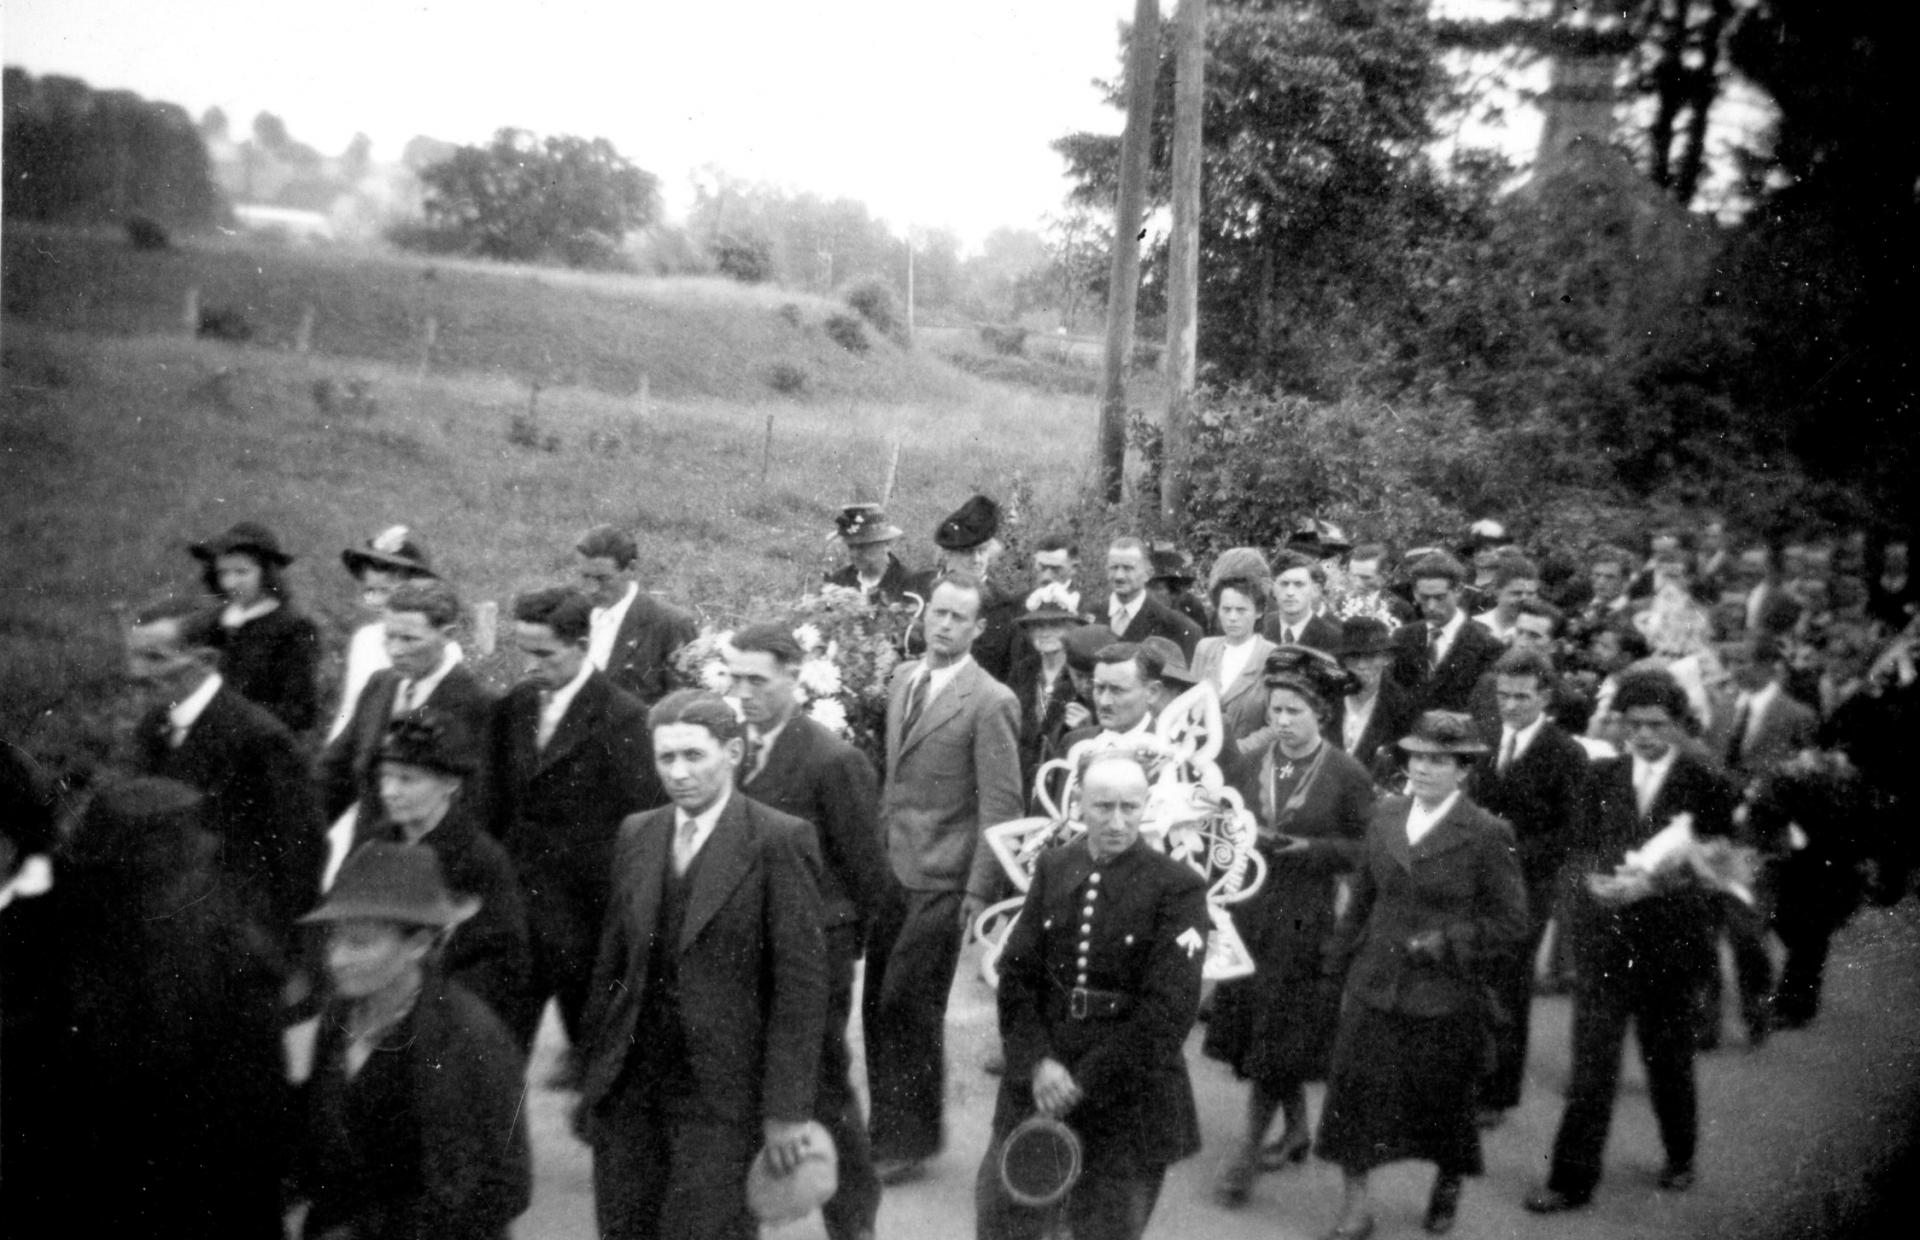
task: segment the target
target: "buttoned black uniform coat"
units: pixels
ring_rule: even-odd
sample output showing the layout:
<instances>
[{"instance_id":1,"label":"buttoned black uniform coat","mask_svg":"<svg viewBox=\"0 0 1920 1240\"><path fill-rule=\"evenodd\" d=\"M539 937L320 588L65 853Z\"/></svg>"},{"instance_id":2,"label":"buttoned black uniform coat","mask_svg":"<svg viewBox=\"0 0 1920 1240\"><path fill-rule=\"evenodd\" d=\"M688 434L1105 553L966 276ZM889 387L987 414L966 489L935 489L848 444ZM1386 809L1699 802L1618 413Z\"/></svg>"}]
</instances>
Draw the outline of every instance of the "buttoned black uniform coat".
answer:
<instances>
[{"instance_id":1,"label":"buttoned black uniform coat","mask_svg":"<svg viewBox=\"0 0 1920 1240\"><path fill-rule=\"evenodd\" d=\"M217 867L238 882L241 901L285 949L293 944L293 921L316 902L327 848L307 769L293 737L278 719L224 682L176 749L171 744L167 709L155 706L139 723L137 763L143 773L178 780L205 794L201 823L220 841Z\"/></svg>"},{"instance_id":2,"label":"buttoned black uniform coat","mask_svg":"<svg viewBox=\"0 0 1920 1240\"><path fill-rule=\"evenodd\" d=\"M1064 1118L1084 1144L1085 1163L1121 1174L1151 1174L1199 1149L1196 1108L1182 1047L1197 1015L1209 920L1203 881L1193 870L1140 842L1106 863L1096 863L1084 840L1042 854L1019 918L1001 955L998 1006L1006 1063L993 1121L996 1142L1034 1112L1033 1071L1045 1057L1065 1066L1085 1096ZM1076 987L1125 996L1121 1011L1075 1020L1070 995Z\"/></svg>"}]
</instances>

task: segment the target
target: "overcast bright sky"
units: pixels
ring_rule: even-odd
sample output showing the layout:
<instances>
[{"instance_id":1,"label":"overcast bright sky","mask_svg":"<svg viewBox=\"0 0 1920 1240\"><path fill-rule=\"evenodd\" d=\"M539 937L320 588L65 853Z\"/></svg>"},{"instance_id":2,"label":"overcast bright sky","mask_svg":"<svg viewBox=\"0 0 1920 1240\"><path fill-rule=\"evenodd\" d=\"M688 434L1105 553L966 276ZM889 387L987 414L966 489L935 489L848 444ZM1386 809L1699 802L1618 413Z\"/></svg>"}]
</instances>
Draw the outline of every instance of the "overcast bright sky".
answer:
<instances>
[{"instance_id":1,"label":"overcast bright sky","mask_svg":"<svg viewBox=\"0 0 1920 1240\"><path fill-rule=\"evenodd\" d=\"M143 0L4 0L4 61L38 75L58 73L180 104L196 116L218 104L242 135L260 109L280 114L296 139L335 154L360 130L374 138L376 159L393 159L415 133L458 142L482 142L499 126L609 138L627 157L661 177L671 210L687 203L689 171L710 163L740 176L863 201L894 225L951 226L974 244L996 225L1037 226L1067 188L1049 141L1079 128L1118 132L1121 114L1102 106L1091 79L1118 76L1117 23L1132 14L1133 0L981 0L961 4L886 0L728 0L711 4L626 0Z\"/></svg>"}]
</instances>

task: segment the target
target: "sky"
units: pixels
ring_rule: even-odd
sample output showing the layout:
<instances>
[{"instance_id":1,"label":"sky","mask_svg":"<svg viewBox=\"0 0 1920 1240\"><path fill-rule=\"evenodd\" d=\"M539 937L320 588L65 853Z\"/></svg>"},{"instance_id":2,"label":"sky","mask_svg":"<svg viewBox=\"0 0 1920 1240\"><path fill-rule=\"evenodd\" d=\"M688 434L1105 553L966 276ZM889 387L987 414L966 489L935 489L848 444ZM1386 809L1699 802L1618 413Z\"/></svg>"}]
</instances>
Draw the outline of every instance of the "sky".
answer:
<instances>
[{"instance_id":1,"label":"sky","mask_svg":"<svg viewBox=\"0 0 1920 1240\"><path fill-rule=\"evenodd\" d=\"M1061 205L1067 185L1049 142L1075 130L1118 133L1122 114L1104 106L1092 80L1119 76L1117 23L1131 17L1134 0L726 0L711 4L621 0L0 0L0 41L6 64L179 104L196 117L217 104L242 135L261 109L279 114L296 140L335 154L360 130L373 138L375 159L393 160L416 133L465 144L483 142L502 126L609 139L632 161L660 177L670 215L692 201L691 175L709 164L737 177L862 201L895 229L951 227L971 246L997 226L1036 227Z\"/></svg>"}]
</instances>

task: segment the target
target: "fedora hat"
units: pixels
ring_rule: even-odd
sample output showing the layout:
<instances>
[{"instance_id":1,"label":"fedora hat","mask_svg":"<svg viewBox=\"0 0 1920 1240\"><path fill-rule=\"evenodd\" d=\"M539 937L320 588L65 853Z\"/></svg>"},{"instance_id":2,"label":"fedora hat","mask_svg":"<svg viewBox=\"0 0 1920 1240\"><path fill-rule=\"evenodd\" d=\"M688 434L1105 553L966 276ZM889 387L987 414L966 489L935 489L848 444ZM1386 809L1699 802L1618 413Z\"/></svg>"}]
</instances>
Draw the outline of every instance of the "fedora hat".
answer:
<instances>
[{"instance_id":1,"label":"fedora hat","mask_svg":"<svg viewBox=\"0 0 1920 1240\"><path fill-rule=\"evenodd\" d=\"M456 903L447 890L437 853L430 847L371 841L346 858L324 903L298 920L306 924L351 920L378 920L425 927L450 927L464 920L478 909L478 901Z\"/></svg>"},{"instance_id":2,"label":"fedora hat","mask_svg":"<svg viewBox=\"0 0 1920 1240\"><path fill-rule=\"evenodd\" d=\"M1342 620L1340 642L1336 652L1339 657L1357 657L1389 653L1393 650L1391 631L1383 621L1369 616L1354 616Z\"/></svg>"},{"instance_id":3,"label":"fedora hat","mask_svg":"<svg viewBox=\"0 0 1920 1240\"><path fill-rule=\"evenodd\" d=\"M776 1226L802 1219L833 1197L837 1190L837 1155L831 1136L820 1122L810 1121L804 1127L802 1161L785 1175L775 1174L764 1146L749 1168L746 1191L749 1208L762 1224Z\"/></svg>"},{"instance_id":4,"label":"fedora hat","mask_svg":"<svg viewBox=\"0 0 1920 1240\"><path fill-rule=\"evenodd\" d=\"M1302 517L1296 521L1286 544L1288 548L1309 554L1318 560L1343 554L1351 550L1352 542L1339 527L1331 522L1311 517Z\"/></svg>"},{"instance_id":5,"label":"fedora hat","mask_svg":"<svg viewBox=\"0 0 1920 1240\"><path fill-rule=\"evenodd\" d=\"M1156 634L1143 639L1139 644L1142 649L1151 651L1161 658L1164 667L1158 679L1191 688L1197 682L1191 673L1183 650L1172 639Z\"/></svg>"},{"instance_id":6,"label":"fedora hat","mask_svg":"<svg viewBox=\"0 0 1920 1240\"><path fill-rule=\"evenodd\" d=\"M943 549L960 551L969 550L987 542L997 534L1001 516L999 505L986 495L975 494L940 524L935 535L936 545Z\"/></svg>"},{"instance_id":7,"label":"fedora hat","mask_svg":"<svg viewBox=\"0 0 1920 1240\"><path fill-rule=\"evenodd\" d=\"M223 555L238 553L250 555L262 562L284 566L293 562L294 557L282 550L276 536L265 526L256 522L244 521L235 524L216 538L190 545L189 551L195 558L210 564Z\"/></svg>"},{"instance_id":8,"label":"fedora hat","mask_svg":"<svg viewBox=\"0 0 1920 1240\"><path fill-rule=\"evenodd\" d=\"M1051 1206L1064 1198L1078 1180L1082 1167L1082 1146L1078 1137L1064 1122L1035 1114L1017 1125L1002 1142L998 1168L1002 1186L1014 1202L1032 1208Z\"/></svg>"},{"instance_id":9,"label":"fedora hat","mask_svg":"<svg viewBox=\"0 0 1920 1240\"><path fill-rule=\"evenodd\" d=\"M1434 710L1425 712L1418 717L1410 734L1397 742L1398 747L1410 753L1473 755L1487 752L1488 747L1480 737L1475 723L1467 713Z\"/></svg>"},{"instance_id":10,"label":"fedora hat","mask_svg":"<svg viewBox=\"0 0 1920 1240\"><path fill-rule=\"evenodd\" d=\"M474 771L476 763L471 742L452 718L442 711L423 708L391 721L379 750L379 761L407 765L434 771L457 778L464 778Z\"/></svg>"},{"instance_id":11,"label":"fedora hat","mask_svg":"<svg viewBox=\"0 0 1920 1240\"><path fill-rule=\"evenodd\" d=\"M849 547L897 540L904 532L890 522L881 506L876 503L856 503L845 506L835 518L838 535Z\"/></svg>"},{"instance_id":12,"label":"fedora hat","mask_svg":"<svg viewBox=\"0 0 1920 1240\"><path fill-rule=\"evenodd\" d=\"M349 573L357 577L368 569L393 571L416 577L435 577L425 544L405 525L394 525L368 539L363 548L350 548L342 551L341 560Z\"/></svg>"}]
</instances>

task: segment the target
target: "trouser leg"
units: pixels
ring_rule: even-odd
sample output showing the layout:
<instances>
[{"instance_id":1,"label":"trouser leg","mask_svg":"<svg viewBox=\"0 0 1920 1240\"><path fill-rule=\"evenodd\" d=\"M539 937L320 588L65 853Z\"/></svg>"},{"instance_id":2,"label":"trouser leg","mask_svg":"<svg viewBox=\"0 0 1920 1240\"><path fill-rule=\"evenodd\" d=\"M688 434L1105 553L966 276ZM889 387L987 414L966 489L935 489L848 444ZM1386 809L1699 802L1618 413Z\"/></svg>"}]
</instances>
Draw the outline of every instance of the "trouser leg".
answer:
<instances>
[{"instance_id":1,"label":"trouser leg","mask_svg":"<svg viewBox=\"0 0 1920 1240\"><path fill-rule=\"evenodd\" d=\"M948 998L960 954L961 934L958 919L962 893L908 891L896 918L880 929L894 931L890 942L878 934L872 940L863 1008L871 1100L870 1131L875 1160L917 1160L934 1156L943 1146L944 1066L944 1026ZM876 955L886 955L877 979L872 971Z\"/></svg>"},{"instance_id":2,"label":"trouser leg","mask_svg":"<svg viewBox=\"0 0 1920 1240\"><path fill-rule=\"evenodd\" d=\"M835 927L827 933L829 992L826 1030L816 1100L816 1113L834 1141L838 1163L838 1190L822 1209L829 1240L852 1240L873 1230L882 1189L874 1171L866 1123L852 1087L846 1031L850 1015L853 971L859 944L853 927Z\"/></svg>"},{"instance_id":3,"label":"trouser leg","mask_svg":"<svg viewBox=\"0 0 1920 1240\"><path fill-rule=\"evenodd\" d=\"M1694 1159L1698 1127L1694 1036L1683 993L1679 988L1647 987L1638 997L1633 1009L1635 1028L1646 1070L1649 1095L1670 1167L1691 1168Z\"/></svg>"},{"instance_id":4,"label":"trouser leg","mask_svg":"<svg viewBox=\"0 0 1920 1240\"><path fill-rule=\"evenodd\" d=\"M1617 1089L1623 1044L1628 1020L1628 1005L1614 987L1597 981L1591 968L1580 968L1572 1008L1572 1067L1563 1114L1554 1144L1548 1187L1575 1199L1589 1198L1599 1182Z\"/></svg>"}]
</instances>

